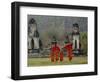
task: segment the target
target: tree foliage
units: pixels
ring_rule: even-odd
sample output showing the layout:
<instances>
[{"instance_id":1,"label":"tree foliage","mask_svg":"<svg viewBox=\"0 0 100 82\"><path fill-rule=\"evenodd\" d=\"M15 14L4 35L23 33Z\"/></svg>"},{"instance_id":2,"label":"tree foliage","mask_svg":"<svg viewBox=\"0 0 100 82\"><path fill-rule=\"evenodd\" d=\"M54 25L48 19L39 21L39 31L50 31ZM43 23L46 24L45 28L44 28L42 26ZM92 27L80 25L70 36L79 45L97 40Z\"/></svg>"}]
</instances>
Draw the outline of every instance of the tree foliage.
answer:
<instances>
[{"instance_id":1,"label":"tree foliage","mask_svg":"<svg viewBox=\"0 0 100 82\"><path fill-rule=\"evenodd\" d=\"M84 54L87 55L88 46L87 33L88 32L82 32L80 33L80 37L81 49L82 49Z\"/></svg>"}]
</instances>

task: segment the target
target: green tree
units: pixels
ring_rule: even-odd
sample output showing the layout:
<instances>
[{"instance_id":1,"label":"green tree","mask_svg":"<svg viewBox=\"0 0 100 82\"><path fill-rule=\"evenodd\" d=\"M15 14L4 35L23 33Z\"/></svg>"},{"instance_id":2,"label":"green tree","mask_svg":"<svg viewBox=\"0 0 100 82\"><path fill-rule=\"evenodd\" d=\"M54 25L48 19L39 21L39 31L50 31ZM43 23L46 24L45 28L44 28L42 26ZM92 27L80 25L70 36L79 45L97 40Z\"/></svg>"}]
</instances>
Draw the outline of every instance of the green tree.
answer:
<instances>
[{"instance_id":1,"label":"green tree","mask_svg":"<svg viewBox=\"0 0 100 82\"><path fill-rule=\"evenodd\" d=\"M83 51L84 55L87 55L88 46L87 41L88 41L87 38L87 32L81 32L80 34L80 38L81 48Z\"/></svg>"}]
</instances>

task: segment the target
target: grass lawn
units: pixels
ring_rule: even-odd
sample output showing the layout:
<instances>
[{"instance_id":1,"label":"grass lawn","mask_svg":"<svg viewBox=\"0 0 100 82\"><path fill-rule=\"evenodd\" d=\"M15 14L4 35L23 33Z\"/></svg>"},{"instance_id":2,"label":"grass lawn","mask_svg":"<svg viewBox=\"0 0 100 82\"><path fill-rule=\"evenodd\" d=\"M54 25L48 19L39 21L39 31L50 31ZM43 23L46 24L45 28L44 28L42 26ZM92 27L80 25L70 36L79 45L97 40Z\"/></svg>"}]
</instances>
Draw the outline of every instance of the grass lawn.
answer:
<instances>
[{"instance_id":1,"label":"grass lawn","mask_svg":"<svg viewBox=\"0 0 100 82\"><path fill-rule=\"evenodd\" d=\"M78 64L87 64L87 57L73 57L72 61L70 62L68 59L68 57L64 57L64 61L60 62L61 61L56 62L52 62L51 63L50 58L28 58L28 66L43 66L56 65L71 65L75 64L73 65Z\"/></svg>"}]
</instances>

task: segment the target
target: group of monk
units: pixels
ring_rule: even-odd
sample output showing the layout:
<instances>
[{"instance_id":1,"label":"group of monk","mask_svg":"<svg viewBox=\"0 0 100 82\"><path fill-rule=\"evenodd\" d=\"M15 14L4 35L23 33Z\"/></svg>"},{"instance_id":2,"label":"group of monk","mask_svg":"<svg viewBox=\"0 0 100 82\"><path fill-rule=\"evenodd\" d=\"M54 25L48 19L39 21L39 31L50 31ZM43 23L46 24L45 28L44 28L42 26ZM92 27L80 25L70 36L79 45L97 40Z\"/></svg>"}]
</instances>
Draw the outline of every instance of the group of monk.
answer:
<instances>
[{"instance_id":1,"label":"group of monk","mask_svg":"<svg viewBox=\"0 0 100 82\"><path fill-rule=\"evenodd\" d=\"M52 40L51 48L50 59L51 57L51 62L55 62L60 61L61 63L64 59L64 49L67 53L66 54L69 60L70 61L71 61L73 56L72 49L72 43L69 42L68 37L67 35L66 40L64 43L65 43L63 47L61 49L60 46L58 44L55 38L56 37L52 37L55 39L53 42Z\"/></svg>"}]
</instances>

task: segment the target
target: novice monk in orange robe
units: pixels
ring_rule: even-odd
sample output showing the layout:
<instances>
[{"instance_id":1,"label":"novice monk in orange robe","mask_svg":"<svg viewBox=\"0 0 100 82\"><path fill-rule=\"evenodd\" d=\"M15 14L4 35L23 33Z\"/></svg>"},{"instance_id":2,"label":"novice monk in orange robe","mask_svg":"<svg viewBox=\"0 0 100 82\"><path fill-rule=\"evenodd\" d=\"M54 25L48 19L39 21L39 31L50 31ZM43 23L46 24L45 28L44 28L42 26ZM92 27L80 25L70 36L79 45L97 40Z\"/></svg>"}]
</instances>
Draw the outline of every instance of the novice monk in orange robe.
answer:
<instances>
[{"instance_id":1,"label":"novice monk in orange robe","mask_svg":"<svg viewBox=\"0 0 100 82\"><path fill-rule=\"evenodd\" d=\"M53 37L54 41L52 42L51 49L51 61L54 62L59 60L60 58L60 61L63 61L63 54L64 53L60 52L60 48L57 44L57 42L55 38L56 37Z\"/></svg>"},{"instance_id":2,"label":"novice monk in orange robe","mask_svg":"<svg viewBox=\"0 0 100 82\"><path fill-rule=\"evenodd\" d=\"M66 50L68 55L69 61L71 61L73 56L72 51L72 43L67 43L64 47Z\"/></svg>"},{"instance_id":3,"label":"novice monk in orange robe","mask_svg":"<svg viewBox=\"0 0 100 82\"><path fill-rule=\"evenodd\" d=\"M71 61L73 56L72 49L72 43L69 42L69 39L67 35L66 39L64 49L66 49L69 60L70 61Z\"/></svg>"},{"instance_id":4,"label":"novice monk in orange robe","mask_svg":"<svg viewBox=\"0 0 100 82\"><path fill-rule=\"evenodd\" d=\"M53 36L53 40L51 44L51 55L50 53L51 57L51 61L54 62L59 60L59 56L60 50L59 45L58 47L57 42L55 36Z\"/></svg>"},{"instance_id":5,"label":"novice monk in orange robe","mask_svg":"<svg viewBox=\"0 0 100 82\"><path fill-rule=\"evenodd\" d=\"M53 44L55 45L52 45L51 50L51 60L52 62L60 60L59 59L59 57L60 49L57 44Z\"/></svg>"}]
</instances>

